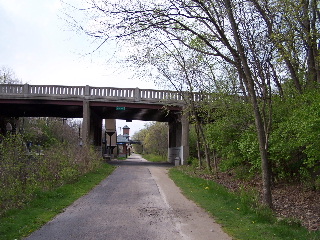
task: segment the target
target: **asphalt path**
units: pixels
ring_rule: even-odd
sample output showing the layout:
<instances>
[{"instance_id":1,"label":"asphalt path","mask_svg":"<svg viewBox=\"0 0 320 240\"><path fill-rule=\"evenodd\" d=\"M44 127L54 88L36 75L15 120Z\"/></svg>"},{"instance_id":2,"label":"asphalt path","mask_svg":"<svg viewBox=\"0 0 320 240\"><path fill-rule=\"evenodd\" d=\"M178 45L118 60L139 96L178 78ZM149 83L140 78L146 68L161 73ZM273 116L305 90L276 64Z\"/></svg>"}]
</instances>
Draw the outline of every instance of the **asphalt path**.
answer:
<instances>
[{"instance_id":1,"label":"asphalt path","mask_svg":"<svg viewBox=\"0 0 320 240\"><path fill-rule=\"evenodd\" d=\"M145 239L160 240L168 239L173 240L177 239L218 240L230 239L206 212L197 206L191 201L186 199L167 174L168 168L172 166L168 164L151 163L140 157L140 155L134 154L125 161L112 161L111 163L118 166L116 170L89 193L76 201L39 230L35 232L26 239L31 240L71 240L75 239L82 240L119 240L123 239L130 240L141 240Z\"/></svg>"}]
</instances>

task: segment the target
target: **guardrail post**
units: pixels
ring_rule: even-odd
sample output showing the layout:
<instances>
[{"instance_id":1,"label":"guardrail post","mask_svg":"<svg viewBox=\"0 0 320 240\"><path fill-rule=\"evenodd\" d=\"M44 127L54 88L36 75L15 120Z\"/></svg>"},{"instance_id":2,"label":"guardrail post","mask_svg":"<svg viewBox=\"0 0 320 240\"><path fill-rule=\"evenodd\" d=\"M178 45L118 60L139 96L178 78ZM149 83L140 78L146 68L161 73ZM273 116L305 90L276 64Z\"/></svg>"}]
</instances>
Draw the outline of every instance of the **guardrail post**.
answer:
<instances>
[{"instance_id":1,"label":"guardrail post","mask_svg":"<svg viewBox=\"0 0 320 240\"><path fill-rule=\"evenodd\" d=\"M84 95L86 96L90 96L90 87L91 86L87 85L86 84L85 89Z\"/></svg>"},{"instance_id":2,"label":"guardrail post","mask_svg":"<svg viewBox=\"0 0 320 240\"><path fill-rule=\"evenodd\" d=\"M136 101L140 101L141 100L140 95L140 89L139 88L135 88L134 99Z\"/></svg>"},{"instance_id":3,"label":"guardrail post","mask_svg":"<svg viewBox=\"0 0 320 240\"><path fill-rule=\"evenodd\" d=\"M24 84L23 89L23 95L26 96L29 94L29 84Z\"/></svg>"}]
</instances>

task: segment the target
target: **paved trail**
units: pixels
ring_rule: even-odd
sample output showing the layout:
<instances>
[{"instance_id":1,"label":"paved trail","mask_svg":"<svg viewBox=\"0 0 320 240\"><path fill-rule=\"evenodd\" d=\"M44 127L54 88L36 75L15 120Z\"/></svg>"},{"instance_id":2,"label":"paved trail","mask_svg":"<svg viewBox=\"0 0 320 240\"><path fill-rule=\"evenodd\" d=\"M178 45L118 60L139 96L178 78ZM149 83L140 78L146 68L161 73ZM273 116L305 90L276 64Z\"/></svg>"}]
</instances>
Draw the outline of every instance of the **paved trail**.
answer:
<instances>
[{"instance_id":1,"label":"paved trail","mask_svg":"<svg viewBox=\"0 0 320 240\"><path fill-rule=\"evenodd\" d=\"M82 240L119 240L123 239L130 240L140 240L144 239L159 240L169 239L222 240L231 238L226 235L208 214L183 196L173 182L167 175L168 164L158 164L150 163L143 159L138 155L135 154L125 161L115 161L112 163L120 166L110 176L103 181L87 195L79 199L50 222L27 238L29 240L71 240L75 239Z\"/></svg>"}]
</instances>

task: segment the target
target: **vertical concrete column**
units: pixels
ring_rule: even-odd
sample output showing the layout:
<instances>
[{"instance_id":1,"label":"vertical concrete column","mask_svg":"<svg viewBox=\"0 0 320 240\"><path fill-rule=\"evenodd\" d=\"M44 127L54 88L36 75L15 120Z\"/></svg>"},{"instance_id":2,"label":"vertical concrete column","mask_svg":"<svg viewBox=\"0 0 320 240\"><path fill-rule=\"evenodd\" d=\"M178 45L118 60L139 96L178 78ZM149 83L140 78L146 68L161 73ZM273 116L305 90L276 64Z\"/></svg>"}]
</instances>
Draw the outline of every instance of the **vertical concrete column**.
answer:
<instances>
[{"instance_id":1,"label":"vertical concrete column","mask_svg":"<svg viewBox=\"0 0 320 240\"><path fill-rule=\"evenodd\" d=\"M83 114L82 131L82 140L84 145L86 145L90 144L90 138L89 140L90 132L90 114L91 116L90 109L90 105L89 101L85 100L84 102L83 100Z\"/></svg>"},{"instance_id":2,"label":"vertical concrete column","mask_svg":"<svg viewBox=\"0 0 320 240\"><path fill-rule=\"evenodd\" d=\"M176 121L170 122L168 123L169 127L168 134L168 161L172 163L177 160L179 160L179 164L187 164L187 163L189 156L189 118L187 113L183 113L185 114L180 115L178 119Z\"/></svg>"},{"instance_id":3,"label":"vertical concrete column","mask_svg":"<svg viewBox=\"0 0 320 240\"><path fill-rule=\"evenodd\" d=\"M181 152L182 156L181 159L181 163L182 165L186 165L189 158L189 114L186 112L185 111L181 117L182 132L181 137Z\"/></svg>"},{"instance_id":4,"label":"vertical concrete column","mask_svg":"<svg viewBox=\"0 0 320 240\"><path fill-rule=\"evenodd\" d=\"M88 100L84 100L86 101L83 101L83 112L82 133L82 140L83 144L87 145L90 144L96 146L101 146L102 140L102 118L95 113L90 107L90 103Z\"/></svg>"},{"instance_id":5,"label":"vertical concrete column","mask_svg":"<svg viewBox=\"0 0 320 240\"><path fill-rule=\"evenodd\" d=\"M174 162L176 158L179 158L181 161L181 139L182 133L181 122L179 121L173 121L168 123L169 127L168 132L168 162Z\"/></svg>"},{"instance_id":6,"label":"vertical concrete column","mask_svg":"<svg viewBox=\"0 0 320 240\"><path fill-rule=\"evenodd\" d=\"M84 145L86 145L93 144L91 131L91 116L90 101L88 100L90 96L90 86L88 85L86 85L84 89L84 96L86 100L83 101L83 114L82 133L82 140Z\"/></svg>"},{"instance_id":7,"label":"vertical concrete column","mask_svg":"<svg viewBox=\"0 0 320 240\"><path fill-rule=\"evenodd\" d=\"M102 144L102 118L95 113L95 112L91 110L90 119L90 125L89 138L91 143L95 146L101 146Z\"/></svg>"},{"instance_id":8,"label":"vertical concrete column","mask_svg":"<svg viewBox=\"0 0 320 240\"><path fill-rule=\"evenodd\" d=\"M168 145L169 149L171 147L175 147L176 145L176 137L175 133L176 135L175 123L173 122L169 122L168 125Z\"/></svg>"},{"instance_id":9,"label":"vertical concrete column","mask_svg":"<svg viewBox=\"0 0 320 240\"><path fill-rule=\"evenodd\" d=\"M169 122L168 125L168 162L173 163L175 158L173 149L174 149L176 141L175 134L174 122Z\"/></svg>"}]
</instances>

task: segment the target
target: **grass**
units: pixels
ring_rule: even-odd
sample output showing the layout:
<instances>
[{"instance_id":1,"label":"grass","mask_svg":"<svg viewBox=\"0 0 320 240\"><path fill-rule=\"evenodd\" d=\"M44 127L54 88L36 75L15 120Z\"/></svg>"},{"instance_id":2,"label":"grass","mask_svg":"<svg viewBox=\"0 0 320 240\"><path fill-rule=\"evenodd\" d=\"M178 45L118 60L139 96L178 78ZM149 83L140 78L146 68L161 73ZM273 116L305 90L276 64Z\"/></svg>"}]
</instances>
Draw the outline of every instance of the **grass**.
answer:
<instances>
[{"instance_id":1,"label":"grass","mask_svg":"<svg viewBox=\"0 0 320 240\"><path fill-rule=\"evenodd\" d=\"M195 177L192 177L183 172L182 168L171 168L169 174L170 176L181 189L185 195L187 197L195 202L210 213L218 223L222 225L224 231L235 239L252 240L313 240L320 239L320 231L310 232L295 221L284 220L280 221L273 215L271 210L260 207L251 207L253 202L249 199L230 192L222 186L214 182Z\"/></svg>"},{"instance_id":2,"label":"grass","mask_svg":"<svg viewBox=\"0 0 320 240\"><path fill-rule=\"evenodd\" d=\"M167 162L167 157L163 157L159 155L149 154L144 154L146 155L141 156L145 159L151 162Z\"/></svg>"},{"instance_id":3,"label":"grass","mask_svg":"<svg viewBox=\"0 0 320 240\"><path fill-rule=\"evenodd\" d=\"M16 209L8 211L5 215L0 218L0 239L3 240L19 239L29 235L47 222L76 200L87 193L113 171L114 167L108 164L103 164L103 166L97 170L89 173L83 176L76 182L64 185L55 190L46 192L38 192L33 200L22 209Z\"/></svg>"}]
</instances>

